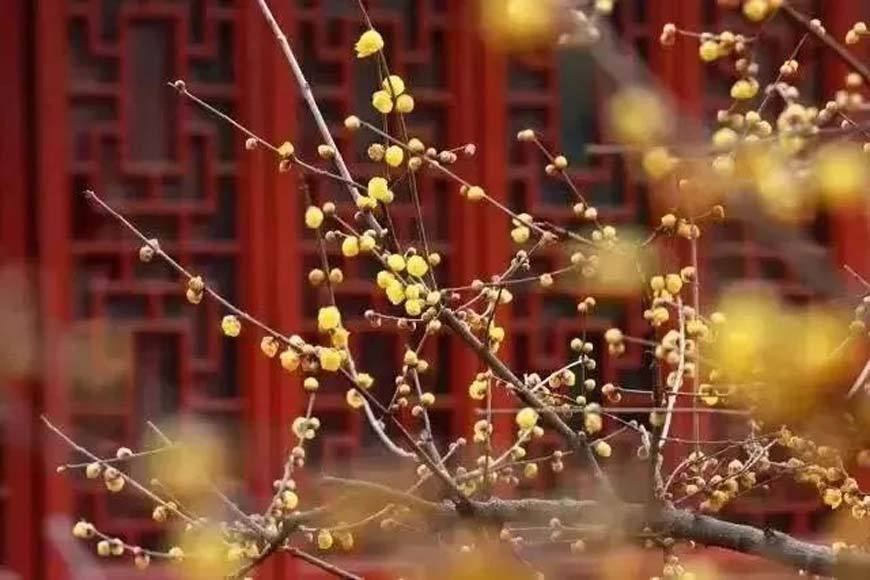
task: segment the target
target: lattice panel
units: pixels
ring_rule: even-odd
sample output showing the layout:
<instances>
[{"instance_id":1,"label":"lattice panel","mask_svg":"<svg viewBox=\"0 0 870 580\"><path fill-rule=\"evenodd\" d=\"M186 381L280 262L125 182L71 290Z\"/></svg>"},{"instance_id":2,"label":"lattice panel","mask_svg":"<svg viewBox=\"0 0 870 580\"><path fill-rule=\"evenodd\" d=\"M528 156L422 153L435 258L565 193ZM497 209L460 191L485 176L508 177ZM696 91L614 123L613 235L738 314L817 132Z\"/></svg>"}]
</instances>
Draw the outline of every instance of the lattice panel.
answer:
<instances>
[{"instance_id":1,"label":"lattice panel","mask_svg":"<svg viewBox=\"0 0 870 580\"><path fill-rule=\"evenodd\" d=\"M237 106L236 64L239 10L234 2L219 0L172 2L159 0L135 2L70 0L68 4L68 105L70 121L69 166L74 203L70 220L74 330L69 349L79 363L72 370L70 400L74 433L97 452L110 455L120 442L139 440L146 419L159 421L177 414L199 418L217 426L230 448L240 448L242 435L237 346L219 335L220 309L208 300L196 308L188 304L176 275L161 263L140 264L132 236L84 201L79 192L87 188L97 191L146 231L156 236L168 252L215 284L232 301L237 301L237 276L240 249L237 232L237 139L229 130L178 99L166 82L184 77L191 89L232 115ZM129 542L147 544L156 527L137 505L120 502L89 485L76 491L76 511L110 532L122 524Z\"/></svg>"},{"instance_id":2,"label":"lattice panel","mask_svg":"<svg viewBox=\"0 0 870 580\"><path fill-rule=\"evenodd\" d=\"M379 87L378 73L374 59L356 60L352 47L361 30L361 17L355 2L305 0L297 1L295 43L319 102L354 175L363 183L385 167L368 161L365 151L369 144L379 139L363 131L350 136L341 123L351 113L382 127L383 119L370 105L371 93ZM384 37L390 72L404 77L416 104L414 112L407 117L408 134L439 148L459 146L451 141L456 121L450 108L455 106L447 66L455 48L447 39L451 32L447 2L436 0L394 0L366 2L375 26ZM361 367L375 377L377 393L382 400L388 400L405 348L405 337L386 326L373 330L361 316L367 308L396 313L373 283L378 266L372 259L343 259L336 244L327 247L331 265L342 267L346 280L336 288L336 299L354 336L352 344ZM343 453L370 442L371 430L360 422L359 413L349 411L343 397L347 386L341 379L322 383L325 396L318 396L318 412L335 418L342 432L331 429L315 441L314 456L322 455L326 465L338 464ZM451 258L451 238L454 234L448 210L458 187L427 170L418 181L427 234L432 250L441 253L445 265ZM428 345L425 354L433 362L432 371L424 376L424 389L442 393L432 416L437 436L443 440L448 436L452 403L447 378L451 363L445 337ZM389 207L393 228L403 246L422 248L416 225L416 212L406 185L396 191L396 200ZM346 190L322 180L310 180L312 191L317 200L334 199L345 217L355 212ZM309 158L321 141L305 104L299 103L300 134L295 139ZM329 297L324 290L315 290L303 281L306 326L311 332L317 326L313 316ZM307 234L303 244L304 271L321 265L316 240ZM440 283L448 282L446 265L439 268ZM393 170L391 178L399 177L401 171ZM471 165L463 161L462 171Z\"/></svg>"},{"instance_id":3,"label":"lattice panel","mask_svg":"<svg viewBox=\"0 0 870 580\"><path fill-rule=\"evenodd\" d=\"M602 220L607 223L644 226L647 221L645 189L630 178L620 156L588 154L586 146L605 142L602 126L607 95L612 93L614 86L602 73L588 50L572 48L525 58L511 58L508 63L506 109L508 123L508 200L512 208L587 234L588 226L575 217L571 208L575 200L570 190L560 180L548 177L544 173L545 160L533 145L516 141L514 137L519 130L533 127L550 150L562 153L570 160L569 173L588 201L597 207ZM517 368L529 372L547 373L577 358L568 346L572 337L581 336L594 343L600 366L585 376L577 367L578 384L587 375L602 383L612 381L631 388L650 388L652 377L644 363L642 349L630 347L620 359L607 356L602 334L609 326L618 325L636 337L647 333L637 297L614 290L611 296L595 291L598 304L590 317L580 317L576 304L591 292L590 286L581 276L559 279L551 289L532 288L516 292L511 315L511 357ZM613 25L623 41L645 55L651 40L643 2L618 2ZM539 253L534 273L556 270L568 264L568 253L563 246Z\"/></svg>"}]
</instances>

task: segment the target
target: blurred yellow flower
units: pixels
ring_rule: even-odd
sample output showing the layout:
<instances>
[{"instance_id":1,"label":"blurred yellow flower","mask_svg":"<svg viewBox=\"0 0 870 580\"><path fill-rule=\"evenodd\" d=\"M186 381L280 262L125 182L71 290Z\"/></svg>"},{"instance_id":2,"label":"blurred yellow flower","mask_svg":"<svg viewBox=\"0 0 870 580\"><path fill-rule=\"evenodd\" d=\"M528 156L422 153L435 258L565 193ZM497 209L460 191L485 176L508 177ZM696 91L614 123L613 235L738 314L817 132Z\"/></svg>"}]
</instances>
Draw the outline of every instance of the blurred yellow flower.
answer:
<instances>
[{"instance_id":1,"label":"blurred yellow flower","mask_svg":"<svg viewBox=\"0 0 870 580\"><path fill-rule=\"evenodd\" d=\"M844 203L857 199L862 192L866 192L870 183L870 172L868 168L866 158L857 147L836 143L822 147L815 156L813 167L814 176L820 190L826 201L833 205Z\"/></svg>"},{"instance_id":2,"label":"blurred yellow flower","mask_svg":"<svg viewBox=\"0 0 870 580\"><path fill-rule=\"evenodd\" d=\"M608 103L608 121L616 139L623 143L643 145L651 144L659 141L669 134L672 126L672 118L669 110L657 94L643 87L630 87L620 90Z\"/></svg>"}]
</instances>

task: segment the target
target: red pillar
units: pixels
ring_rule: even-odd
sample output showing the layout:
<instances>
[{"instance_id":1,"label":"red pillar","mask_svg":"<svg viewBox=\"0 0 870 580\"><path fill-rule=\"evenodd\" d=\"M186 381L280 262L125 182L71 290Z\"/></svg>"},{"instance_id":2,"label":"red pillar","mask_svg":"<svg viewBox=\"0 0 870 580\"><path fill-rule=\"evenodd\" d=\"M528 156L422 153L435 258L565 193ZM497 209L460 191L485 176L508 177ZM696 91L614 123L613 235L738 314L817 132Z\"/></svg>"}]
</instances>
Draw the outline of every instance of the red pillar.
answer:
<instances>
[{"instance_id":1,"label":"red pillar","mask_svg":"<svg viewBox=\"0 0 870 580\"><path fill-rule=\"evenodd\" d=\"M838 208L831 217L834 249L838 268L844 265L848 265L864 277L870 276L870 253L867 249L870 238L870 188L860 199L847 207ZM835 0L825 0L822 5L822 13L820 17L828 33L841 42L852 26L863 17L862 2L839 2ZM822 76L823 98L827 100L833 99L836 91L844 88L846 75L852 70L831 51L825 51L819 70ZM866 45L860 44L856 47L847 47L862 56L866 56Z\"/></svg>"},{"instance_id":2,"label":"red pillar","mask_svg":"<svg viewBox=\"0 0 870 580\"><path fill-rule=\"evenodd\" d=\"M63 374L62 339L71 312L69 237L70 185L67 172L62 168L68 154L67 63L66 1L61 0L38 0L35 4L35 102L37 114L34 137L36 141L35 186L37 209L37 239L39 258L39 297L43 343L40 364L42 371L42 410L58 424L69 425L70 411L66 397L68 382ZM51 467L65 462L69 454L63 445L42 430L37 441L44 454L42 489L44 518L60 515L69 518L72 511L72 499L69 485L54 474ZM48 578L63 578L65 568L59 553L43 540L38 544L45 547L41 575Z\"/></svg>"},{"instance_id":3,"label":"red pillar","mask_svg":"<svg viewBox=\"0 0 870 580\"><path fill-rule=\"evenodd\" d=\"M0 120L0 179L3 189L0 199L0 271L8 284L10 275L21 275L23 284L29 283L29 267L30 206L28 199L31 175L27 157L31 145L28 104L29 91L27 69L28 41L26 34L30 24L25 0L10 0L5 7L4 17L0 22L0 104L4 108ZM34 499L35 453L32 410L34 391L32 376L23 376L8 368L1 387L6 408L2 418L3 430L2 451L6 465L5 480L0 483L5 488L4 511L4 563L24 578L35 578L35 555L31 547L37 543ZM33 343L24 347L36 349L37 345ZM6 287L3 291L10 292L16 289ZM10 303L7 308L17 306Z\"/></svg>"}]
</instances>

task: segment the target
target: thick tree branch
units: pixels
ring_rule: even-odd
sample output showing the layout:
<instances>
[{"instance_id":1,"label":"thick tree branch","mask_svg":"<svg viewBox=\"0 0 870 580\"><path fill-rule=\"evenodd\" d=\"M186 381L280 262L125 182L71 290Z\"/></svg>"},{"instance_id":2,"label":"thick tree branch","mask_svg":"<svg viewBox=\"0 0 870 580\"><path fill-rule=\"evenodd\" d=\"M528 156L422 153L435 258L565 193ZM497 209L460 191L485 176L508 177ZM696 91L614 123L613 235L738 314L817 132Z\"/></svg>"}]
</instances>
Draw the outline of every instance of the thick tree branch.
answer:
<instances>
[{"instance_id":1,"label":"thick tree branch","mask_svg":"<svg viewBox=\"0 0 870 580\"><path fill-rule=\"evenodd\" d=\"M722 548L757 556L815 574L825 576L836 576L840 578L870 578L870 556L863 554L841 554L836 556L830 547L800 540L782 532L729 522L713 517L665 507L659 514L659 521L652 527L658 532L677 539L692 540L703 545Z\"/></svg>"},{"instance_id":2,"label":"thick tree branch","mask_svg":"<svg viewBox=\"0 0 870 580\"><path fill-rule=\"evenodd\" d=\"M648 520L649 514L644 504L622 504L621 508L590 500L558 499L492 499L485 501L475 501L472 519L485 523L545 522L555 517L566 523L584 522L609 526L620 526L632 535L648 527L661 536L693 541L698 544L725 549L756 556L814 574L844 578L870 578L870 555L851 553L835 554L831 547L802 540L778 531L730 522L716 517L666 506L656 512L654 521ZM434 503L375 483L327 477L325 482L361 489L379 495L386 502L404 505L444 521L468 521L468 516L461 516L450 502Z\"/></svg>"}]
</instances>

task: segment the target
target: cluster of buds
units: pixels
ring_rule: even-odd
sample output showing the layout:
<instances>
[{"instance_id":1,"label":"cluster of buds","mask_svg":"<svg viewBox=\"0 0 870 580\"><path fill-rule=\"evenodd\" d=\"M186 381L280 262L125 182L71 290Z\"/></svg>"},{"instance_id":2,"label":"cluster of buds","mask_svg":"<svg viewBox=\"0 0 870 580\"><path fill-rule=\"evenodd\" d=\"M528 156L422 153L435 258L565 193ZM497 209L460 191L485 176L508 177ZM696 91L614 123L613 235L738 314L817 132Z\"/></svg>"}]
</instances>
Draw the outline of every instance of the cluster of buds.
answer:
<instances>
[{"instance_id":1,"label":"cluster of buds","mask_svg":"<svg viewBox=\"0 0 870 580\"><path fill-rule=\"evenodd\" d=\"M712 62L716 60L733 54L741 57L746 53L747 43L746 39L743 35L734 33L726 30L718 34L714 34L707 32L700 34L699 57L705 62ZM661 36L665 36L664 30Z\"/></svg>"},{"instance_id":2,"label":"cluster of buds","mask_svg":"<svg viewBox=\"0 0 870 580\"><path fill-rule=\"evenodd\" d=\"M382 89L374 92L371 100L373 108L382 114L386 115L390 113L395 109L399 114L407 114L413 111L415 104L413 97L406 90L406 86L404 81L399 75L390 75L382 80Z\"/></svg>"},{"instance_id":3,"label":"cluster of buds","mask_svg":"<svg viewBox=\"0 0 870 580\"><path fill-rule=\"evenodd\" d=\"M778 435L777 442L791 453L792 457L788 460L787 465L795 470L795 479L800 482L815 485L824 504L834 511L844 505L849 508L852 516L856 519L864 519L870 512L870 495L861 494L857 481L846 472L840 452L831 446L819 445L810 439L795 434L783 426Z\"/></svg>"},{"instance_id":4,"label":"cluster of buds","mask_svg":"<svg viewBox=\"0 0 870 580\"><path fill-rule=\"evenodd\" d=\"M609 328L604 334L604 339L608 347L608 353L614 356L619 356L625 352L624 335L620 329L616 328Z\"/></svg>"},{"instance_id":5,"label":"cluster of buds","mask_svg":"<svg viewBox=\"0 0 870 580\"><path fill-rule=\"evenodd\" d=\"M201 302L204 294L205 286L203 279L199 276L194 276L188 280L186 292L186 298L190 303L195 305Z\"/></svg>"},{"instance_id":6,"label":"cluster of buds","mask_svg":"<svg viewBox=\"0 0 870 580\"><path fill-rule=\"evenodd\" d=\"M589 206L582 202L577 202L572 207L572 211L576 217L589 221L594 222L598 219L598 209L592 206Z\"/></svg>"}]
</instances>

